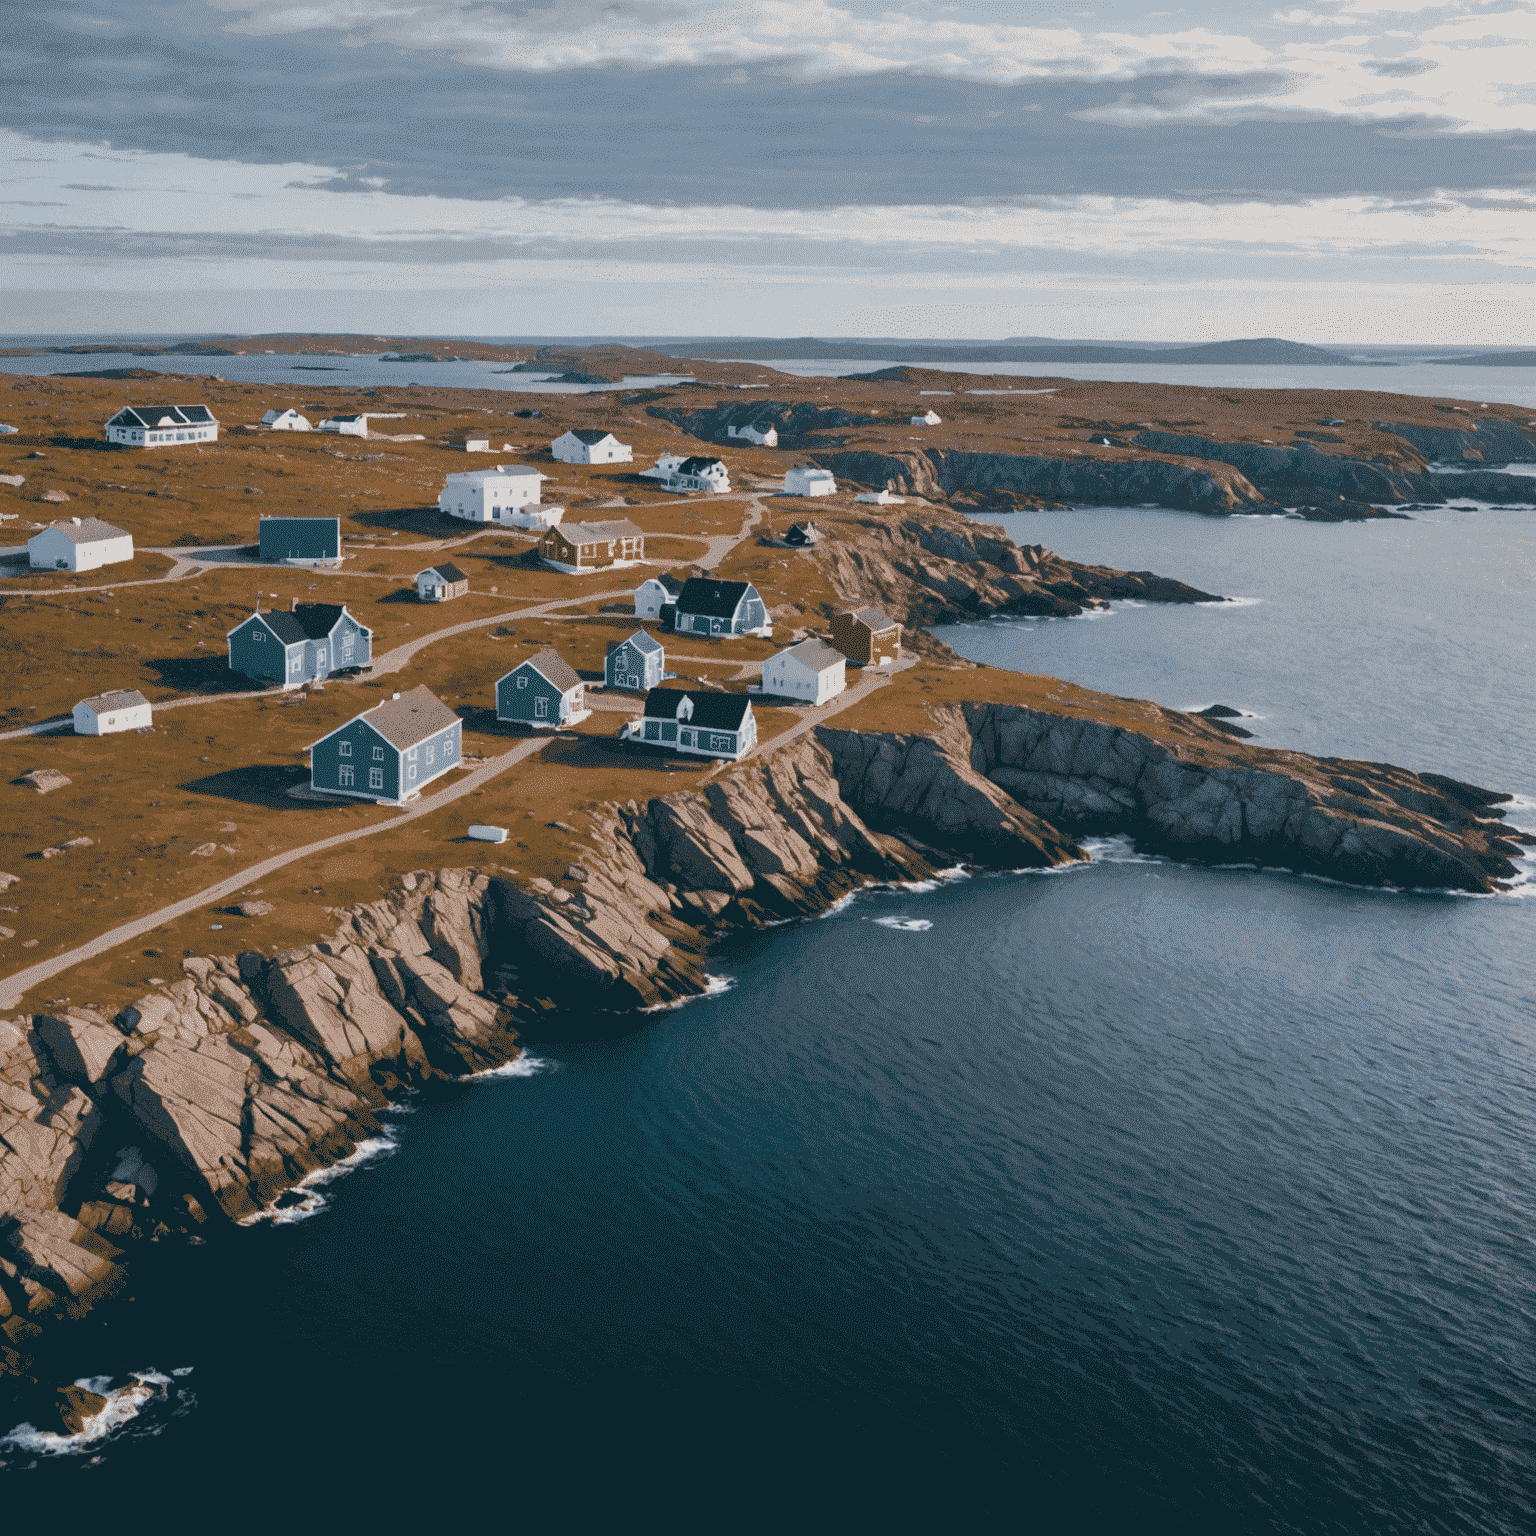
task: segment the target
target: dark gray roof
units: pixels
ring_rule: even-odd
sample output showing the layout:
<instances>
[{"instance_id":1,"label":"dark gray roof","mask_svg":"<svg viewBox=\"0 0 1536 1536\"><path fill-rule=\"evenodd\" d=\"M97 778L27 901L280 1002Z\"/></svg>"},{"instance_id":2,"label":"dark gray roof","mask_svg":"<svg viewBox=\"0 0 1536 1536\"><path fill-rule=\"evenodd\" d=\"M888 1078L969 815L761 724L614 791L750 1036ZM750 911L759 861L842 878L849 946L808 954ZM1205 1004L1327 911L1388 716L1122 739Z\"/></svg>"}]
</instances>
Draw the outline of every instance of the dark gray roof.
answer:
<instances>
[{"instance_id":1,"label":"dark gray roof","mask_svg":"<svg viewBox=\"0 0 1536 1536\"><path fill-rule=\"evenodd\" d=\"M679 577L668 573L647 577L648 582L654 580L663 587L666 592L675 598L682 590L686 582L686 578Z\"/></svg>"},{"instance_id":2,"label":"dark gray roof","mask_svg":"<svg viewBox=\"0 0 1536 1536\"><path fill-rule=\"evenodd\" d=\"M113 423L127 418L131 423L150 428L159 427L167 418L172 425L212 424L217 420L205 405L158 405L154 406L125 407L112 418Z\"/></svg>"},{"instance_id":3,"label":"dark gray roof","mask_svg":"<svg viewBox=\"0 0 1536 1536\"><path fill-rule=\"evenodd\" d=\"M424 685L382 703L358 717L365 720L396 748L406 750L457 722L459 717Z\"/></svg>"},{"instance_id":4,"label":"dark gray roof","mask_svg":"<svg viewBox=\"0 0 1536 1536\"><path fill-rule=\"evenodd\" d=\"M691 456L684 459L677 467L675 473L690 475L702 474L715 465L720 465L724 467L722 461L716 457L702 456Z\"/></svg>"},{"instance_id":5,"label":"dark gray roof","mask_svg":"<svg viewBox=\"0 0 1536 1536\"><path fill-rule=\"evenodd\" d=\"M647 693L644 711L645 717L676 720L678 708L686 698L693 703L691 724L710 729L738 730L751 708L751 700L744 694L705 691L691 692L675 688L657 687Z\"/></svg>"},{"instance_id":6,"label":"dark gray roof","mask_svg":"<svg viewBox=\"0 0 1536 1536\"><path fill-rule=\"evenodd\" d=\"M642 629L637 631L625 640L613 642L608 648L609 653L621 646L627 644L643 654L661 653L664 648L654 637Z\"/></svg>"},{"instance_id":7,"label":"dark gray roof","mask_svg":"<svg viewBox=\"0 0 1536 1536\"><path fill-rule=\"evenodd\" d=\"M469 580L467 574L450 562L443 562L418 574L418 581L424 575L435 574L449 584Z\"/></svg>"},{"instance_id":8,"label":"dark gray roof","mask_svg":"<svg viewBox=\"0 0 1536 1536\"><path fill-rule=\"evenodd\" d=\"M570 434L589 446L594 445L613 435L608 430L594 429L570 429Z\"/></svg>"},{"instance_id":9,"label":"dark gray roof","mask_svg":"<svg viewBox=\"0 0 1536 1536\"><path fill-rule=\"evenodd\" d=\"M328 637L341 617L346 613L345 604L301 604L293 611L276 611L259 614L267 626L285 645L298 643L306 639L319 639Z\"/></svg>"},{"instance_id":10,"label":"dark gray roof","mask_svg":"<svg viewBox=\"0 0 1536 1536\"><path fill-rule=\"evenodd\" d=\"M694 577L687 580L677 596L678 613L695 614L709 617L732 618L744 598L750 593L757 597L756 589L749 583L711 578Z\"/></svg>"},{"instance_id":11,"label":"dark gray roof","mask_svg":"<svg viewBox=\"0 0 1536 1536\"><path fill-rule=\"evenodd\" d=\"M525 660L520 666L531 666L552 685L564 693L582 685L582 678L555 649L546 649Z\"/></svg>"}]
</instances>

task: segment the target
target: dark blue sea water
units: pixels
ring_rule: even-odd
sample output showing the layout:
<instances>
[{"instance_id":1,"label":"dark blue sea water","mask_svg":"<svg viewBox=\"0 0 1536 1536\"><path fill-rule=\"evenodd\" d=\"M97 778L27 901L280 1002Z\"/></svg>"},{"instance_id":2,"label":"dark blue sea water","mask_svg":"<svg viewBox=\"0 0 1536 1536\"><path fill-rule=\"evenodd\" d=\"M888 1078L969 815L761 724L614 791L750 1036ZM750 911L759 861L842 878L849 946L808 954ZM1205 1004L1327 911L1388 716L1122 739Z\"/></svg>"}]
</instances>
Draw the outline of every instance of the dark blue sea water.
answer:
<instances>
[{"instance_id":1,"label":"dark blue sea water","mask_svg":"<svg viewBox=\"0 0 1536 1536\"><path fill-rule=\"evenodd\" d=\"M166 1277L139 1276L136 1297L81 1325L71 1363L84 1376L157 1365L174 1396L83 1456L49 1458L13 1445L6 1491L168 1497L270 1520L271 1512L570 1526L961 1528L1343 1532L1528 1532L1536 1522L1536 983L1536 901L1369 893L1278 874L1193 869L1110 848L1092 868L864 894L828 917L732 941L711 957L727 991L575 1042L539 1041L521 1070L448 1090L393 1120L393 1149L325 1189L317 1215L165 1253ZM948 637L971 654L1182 704L1222 699L1255 711L1260 741L1391 757L1532 793L1532 514L1500 512L1345 528L1131 511L1041 515L1016 530L1073 556L1155 569L1261 602L1221 609L1124 608L1095 621L970 626Z\"/></svg>"}]
</instances>

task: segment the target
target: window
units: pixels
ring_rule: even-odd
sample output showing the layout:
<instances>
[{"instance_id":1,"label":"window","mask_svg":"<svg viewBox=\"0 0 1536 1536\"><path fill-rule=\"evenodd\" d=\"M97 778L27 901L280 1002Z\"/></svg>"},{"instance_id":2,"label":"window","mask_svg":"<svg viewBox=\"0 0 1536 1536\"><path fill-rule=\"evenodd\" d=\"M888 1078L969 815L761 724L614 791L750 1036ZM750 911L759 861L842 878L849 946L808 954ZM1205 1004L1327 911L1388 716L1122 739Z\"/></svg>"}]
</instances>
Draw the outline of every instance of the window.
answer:
<instances>
[{"instance_id":1,"label":"window","mask_svg":"<svg viewBox=\"0 0 1536 1536\"><path fill-rule=\"evenodd\" d=\"M455 741L450 737L443 742L443 755L445 760L452 758L455 754Z\"/></svg>"},{"instance_id":2,"label":"window","mask_svg":"<svg viewBox=\"0 0 1536 1536\"><path fill-rule=\"evenodd\" d=\"M519 690L527 688L529 680L527 675L520 675L517 679L516 685Z\"/></svg>"},{"instance_id":3,"label":"window","mask_svg":"<svg viewBox=\"0 0 1536 1536\"><path fill-rule=\"evenodd\" d=\"M649 741L654 741L659 739L659 722L651 720L644 721L644 738Z\"/></svg>"},{"instance_id":4,"label":"window","mask_svg":"<svg viewBox=\"0 0 1536 1536\"><path fill-rule=\"evenodd\" d=\"M290 658L289 665L289 670L291 674L296 674L301 671L302 663L302 658L296 655Z\"/></svg>"},{"instance_id":5,"label":"window","mask_svg":"<svg viewBox=\"0 0 1536 1536\"><path fill-rule=\"evenodd\" d=\"M408 779L413 782L417 776L417 768L415 764L411 764L408 768Z\"/></svg>"},{"instance_id":6,"label":"window","mask_svg":"<svg viewBox=\"0 0 1536 1536\"><path fill-rule=\"evenodd\" d=\"M535 708L534 713L536 719L544 719L548 717L548 711L549 701L547 696L541 695L535 701Z\"/></svg>"},{"instance_id":7,"label":"window","mask_svg":"<svg viewBox=\"0 0 1536 1536\"><path fill-rule=\"evenodd\" d=\"M350 757L352 754L352 743L344 740L339 743L338 750L339 757Z\"/></svg>"},{"instance_id":8,"label":"window","mask_svg":"<svg viewBox=\"0 0 1536 1536\"><path fill-rule=\"evenodd\" d=\"M435 743L429 743L426 747L426 760L429 764L435 761L436 748Z\"/></svg>"},{"instance_id":9,"label":"window","mask_svg":"<svg viewBox=\"0 0 1536 1536\"><path fill-rule=\"evenodd\" d=\"M369 785L371 789L383 789L383 769L375 767L370 769L369 774Z\"/></svg>"},{"instance_id":10,"label":"window","mask_svg":"<svg viewBox=\"0 0 1536 1536\"><path fill-rule=\"evenodd\" d=\"M255 643L264 643L265 639L265 633L259 628L251 634Z\"/></svg>"},{"instance_id":11,"label":"window","mask_svg":"<svg viewBox=\"0 0 1536 1536\"><path fill-rule=\"evenodd\" d=\"M384 757L384 748L376 744L373 748L373 759L376 761L382 761Z\"/></svg>"},{"instance_id":12,"label":"window","mask_svg":"<svg viewBox=\"0 0 1536 1536\"><path fill-rule=\"evenodd\" d=\"M339 767L339 784L343 787L351 787L354 782L354 768L349 764L344 764Z\"/></svg>"}]
</instances>

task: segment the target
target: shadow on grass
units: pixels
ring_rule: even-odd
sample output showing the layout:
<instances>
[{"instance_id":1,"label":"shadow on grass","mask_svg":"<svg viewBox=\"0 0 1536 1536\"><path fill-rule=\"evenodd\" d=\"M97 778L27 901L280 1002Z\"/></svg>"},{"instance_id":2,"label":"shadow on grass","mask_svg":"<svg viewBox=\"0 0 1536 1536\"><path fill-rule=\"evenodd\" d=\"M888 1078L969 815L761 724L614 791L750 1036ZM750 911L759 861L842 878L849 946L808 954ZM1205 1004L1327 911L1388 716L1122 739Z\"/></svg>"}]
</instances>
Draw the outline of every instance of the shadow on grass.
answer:
<instances>
[{"instance_id":1,"label":"shadow on grass","mask_svg":"<svg viewBox=\"0 0 1536 1536\"><path fill-rule=\"evenodd\" d=\"M392 591L374 601L380 604L387 604L408 603L414 606L421 606L425 607L433 605L422 603L418 596L416 587L413 585Z\"/></svg>"},{"instance_id":2,"label":"shadow on grass","mask_svg":"<svg viewBox=\"0 0 1536 1536\"><path fill-rule=\"evenodd\" d=\"M307 782L307 775L279 765L255 764L223 771L181 784L179 788L189 793L261 806L277 810L314 812L335 808L327 803L290 798L285 792L294 785Z\"/></svg>"},{"instance_id":3,"label":"shadow on grass","mask_svg":"<svg viewBox=\"0 0 1536 1536\"><path fill-rule=\"evenodd\" d=\"M350 514L347 520L352 525L388 531L410 532L429 538L442 539L466 532L466 524L463 520L452 518L433 505L432 507L408 507L359 510Z\"/></svg>"},{"instance_id":4,"label":"shadow on grass","mask_svg":"<svg viewBox=\"0 0 1536 1536\"><path fill-rule=\"evenodd\" d=\"M252 678L231 670L226 657L219 655L150 659L143 663L163 685L185 693L216 694L251 691L277 686L276 681Z\"/></svg>"},{"instance_id":5,"label":"shadow on grass","mask_svg":"<svg viewBox=\"0 0 1536 1536\"><path fill-rule=\"evenodd\" d=\"M614 736L579 735L575 737L557 737L542 755L544 763L577 768L628 769L650 772L674 772L683 777L693 777L716 765L713 759L682 757L667 749L640 743L621 742Z\"/></svg>"}]
</instances>

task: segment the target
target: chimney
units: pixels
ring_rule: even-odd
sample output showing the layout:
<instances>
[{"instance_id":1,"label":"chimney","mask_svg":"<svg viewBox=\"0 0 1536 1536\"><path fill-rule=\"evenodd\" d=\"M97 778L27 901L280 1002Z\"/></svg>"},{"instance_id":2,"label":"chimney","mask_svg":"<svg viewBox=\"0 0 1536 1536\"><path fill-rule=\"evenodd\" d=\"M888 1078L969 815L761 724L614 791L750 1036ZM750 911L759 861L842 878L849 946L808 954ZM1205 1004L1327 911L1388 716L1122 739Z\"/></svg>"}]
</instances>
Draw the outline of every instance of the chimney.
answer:
<instances>
[{"instance_id":1,"label":"chimney","mask_svg":"<svg viewBox=\"0 0 1536 1536\"><path fill-rule=\"evenodd\" d=\"M392 701L397 701L401 698L401 694L398 692L394 692L391 696Z\"/></svg>"},{"instance_id":2,"label":"chimney","mask_svg":"<svg viewBox=\"0 0 1536 1536\"><path fill-rule=\"evenodd\" d=\"M291 598L290 605L290 612L296 612L298 605L298 598L295 596Z\"/></svg>"}]
</instances>

